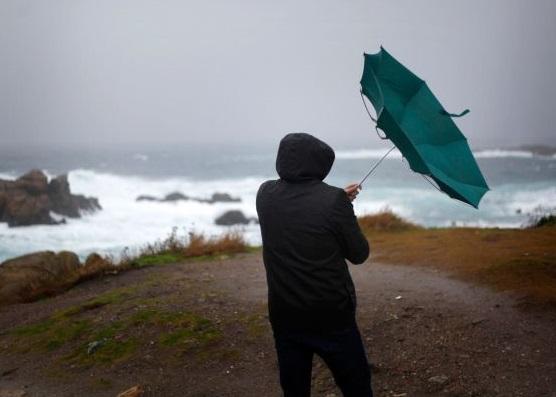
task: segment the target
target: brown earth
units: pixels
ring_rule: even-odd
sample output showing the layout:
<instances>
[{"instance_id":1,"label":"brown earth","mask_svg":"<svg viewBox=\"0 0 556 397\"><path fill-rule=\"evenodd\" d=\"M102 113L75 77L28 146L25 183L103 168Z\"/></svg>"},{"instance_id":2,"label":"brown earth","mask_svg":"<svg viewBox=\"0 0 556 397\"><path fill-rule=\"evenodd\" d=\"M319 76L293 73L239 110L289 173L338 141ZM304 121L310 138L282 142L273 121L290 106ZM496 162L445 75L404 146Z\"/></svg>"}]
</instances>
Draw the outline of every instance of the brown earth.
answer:
<instances>
[{"instance_id":1,"label":"brown earth","mask_svg":"<svg viewBox=\"0 0 556 397\"><path fill-rule=\"evenodd\" d=\"M113 396L135 385L142 385L146 396L280 396L278 376L272 337L266 316L266 287L261 255L257 252L213 261L194 261L143 268L84 282L62 295L32 303L0 307L0 396L26 395L31 397L54 396ZM512 396L556 397L556 311L517 307L516 295L456 280L438 270L418 267L375 263L371 260L360 266L350 266L358 294L358 320L373 369L373 385L376 396ZM313 390L315 396L340 396L327 370L319 360L315 360Z\"/></svg>"},{"instance_id":2,"label":"brown earth","mask_svg":"<svg viewBox=\"0 0 556 397\"><path fill-rule=\"evenodd\" d=\"M375 260L390 264L401 264L431 268L456 276L460 279L487 286L499 291L510 291L519 297L520 305L539 308L543 306L556 311L556 227L552 226L532 228L514 229L482 228L427 228L411 227L397 231L390 226L390 230L382 231L365 227L370 219L376 228L376 221L379 216L364 218L360 220L376 255ZM390 214L383 214L382 217L389 218Z\"/></svg>"}]
</instances>

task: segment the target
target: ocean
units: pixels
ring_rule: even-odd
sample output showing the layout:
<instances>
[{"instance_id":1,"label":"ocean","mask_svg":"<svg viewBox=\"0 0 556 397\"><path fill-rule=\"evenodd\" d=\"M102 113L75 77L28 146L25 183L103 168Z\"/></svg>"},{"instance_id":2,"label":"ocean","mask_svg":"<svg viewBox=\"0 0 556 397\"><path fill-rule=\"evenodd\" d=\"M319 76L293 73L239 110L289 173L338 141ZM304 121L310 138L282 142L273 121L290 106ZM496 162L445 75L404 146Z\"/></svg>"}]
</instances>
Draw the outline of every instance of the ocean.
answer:
<instances>
[{"instance_id":1,"label":"ocean","mask_svg":"<svg viewBox=\"0 0 556 397\"><path fill-rule=\"evenodd\" d=\"M176 226L181 236L194 231L216 236L227 229L214 224L214 219L227 210L239 209L249 216L256 216L255 199L258 186L265 180L277 178L274 166L275 148L231 145L189 145L179 144L156 147L133 147L115 144L109 148L52 148L0 149L0 179L13 179L33 168L42 169L49 177L68 172L71 192L97 197L104 210L75 219L68 219L66 224L53 226L33 226L10 228L4 223L0 224L0 260L39 250L72 250L83 259L91 252L119 256L125 248L132 252L145 244L166 237ZM359 215L376 212L387 208L412 221L425 226L440 227L448 226L519 227L526 225L536 208L551 208L556 202L556 156L539 156L527 151L489 150L475 151L476 158L491 188L482 201L478 210L450 198L438 191L419 175L413 172L395 149L369 178L354 204L355 213ZM324 182L339 186L359 181L376 161L387 151L387 147L380 149L336 149L336 160L331 173ZM240 198L242 202L209 204L190 201L170 202L136 202L138 195L164 196L176 190L192 197L208 198L215 192L224 192ZM261 244L259 225L251 224L240 228L250 244Z\"/></svg>"}]
</instances>

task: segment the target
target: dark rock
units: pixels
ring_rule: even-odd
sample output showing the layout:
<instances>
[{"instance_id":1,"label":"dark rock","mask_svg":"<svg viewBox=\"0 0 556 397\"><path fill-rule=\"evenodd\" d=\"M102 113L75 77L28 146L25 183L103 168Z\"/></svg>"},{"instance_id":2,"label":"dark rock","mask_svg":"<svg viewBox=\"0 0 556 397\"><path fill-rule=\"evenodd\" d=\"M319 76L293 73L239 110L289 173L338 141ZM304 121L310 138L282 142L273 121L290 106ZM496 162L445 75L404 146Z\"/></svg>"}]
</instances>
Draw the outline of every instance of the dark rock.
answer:
<instances>
[{"instance_id":1,"label":"dark rock","mask_svg":"<svg viewBox=\"0 0 556 397\"><path fill-rule=\"evenodd\" d=\"M22 190L17 188L10 191L6 194L4 207L0 218L3 222L7 222L9 226L23 226L37 224L58 224L50 215L50 202L48 196L45 194L33 195L29 194Z\"/></svg>"},{"instance_id":2,"label":"dark rock","mask_svg":"<svg viewBox=\"0 0 556 397\"><path fill-rule=\"evenodd\" d=\"M148 195L141 195L136 198L136 201L158 201L158 199L156 197Z\"/></svg>"},{"instance_id":3,"label":"dark rock","mask_svg":"<svg viewBox=\"0 0 556 397\"><path fill-rule=\"evenodd\" d=\"M222 202L226 203L227 202L240 202L241 200L240 198L236 198L227 193L221 193L217 192L212 195L211 199L207 200L207 202L211 203Z\"/></svg>"},{"instance_id":4,"label":"dark rock","mask_svg":"<svg viewBox=\"0 0 556 397\"><path fill-rule=\"evenodd\" d=\"M45 174L41 171L37 169L33 169L19 178L15 180L15 185L16 187L26 191L28 193L34 195L38 195L46 193L47 189L47 178Z\"/></svg>"},{"instance_id":5,"label":"dark rock","mask_svg":"<svg viewBox=\"0 0 556 397\"><path fill-rule=\"evenodd\" d=\"M211 204L219 202L226 203L235 202L239 202L242 200L240 198L232 197L230 194L217 192L212 194L211 198L206 199L200 198L190 197L180 192L173 192L166 195L164 198L160 199L150 195L141 195L136 198L136 201L150 201L169 202L183 200L189 200L196 201L202 203L206 203Z\"/></svg>"},{"instance_id":6,"label":"dark rock","mask_svg":"<svg viewBox=\"0 0 556 397\"><path fill-rule=\"evenodd\" d=\"M86 212L92 212L103 209L102 208L97 198L93 197L87 197L83 195L79 194L80 195L72 195L75 203L79 209L79 213Z\"/></svg>"},{"instance_id":7,"label":"dark rock","mask_svg":"<svg viewBox=\"0 0 556 397\"><path fill-rule=\"evenodd\" d=\"M100 255L96 253L91 253L86 259L84 265L80 267L79 271L79 275L81 280L88 279L98 275L104 274L108 271L114 271L114 266L110 262Z\"/></svg>"},{"instance_id":8,"label":"dark rock","mask_svg":"<svg viewBox=\"0 0 556 397\"><path fill-rule=\"evenodd\" d=\"M179 192L175 192L168 194L160 201L174 201L187 200L190 198L189 197Z\"/></svg>"},{"instance_id":9,"label":"dark rock","mask_svg":"<svg viewBox=\"0 0 556 397\"><path fill-rule=\"evenodd\" d=\"M247 218L241 211L237 210L230 210L215 219L215 224L225 226L229 226L241 224L249 224L254 218Z\"/></svg>"},{"instance_id":10,"label":"dark rock","mask_svg":"<svg viewBox=\"0 0 556 397\"><path fill-rule=\"evenodd\" d=\"M56 293L69 287L79 280L80 263L76 254L68 251L62 251L57 254L51 251L44 251L20 256L0 263L0 304L32 301L42 296Z\"/></svg>"},{"instance_id":11,"label":"dark rock","mask_svg":"<svg viewBox=\"0 0 556 397\"><path fill-rule=\"evenodd\" d=\"M98 199L81 195L73 195L70 191L67 175L61 175L52 179L49 184L46 176L41 170L33 170L13 181L0 180L0 222L7 222L9 226L19 226L41 224L56 224L65 223L64 219L57 221L50 215L51 211L64 216L73 217L79 217L83 211L93 211L101 209Z\"/></svg>"},{"instance_id":12,"label":"dark rock","mask_svg":"<svg viewBox=\"0 0 556 397\"><path fill-rule=\"evenodd\" d=\"M96 198L88 198L82 195L71 195L67 174L63 174L52 179L48 185L48 195L51 202L51 210L61 215L67 216L71 218L76 218L80 217L82 211L90 212L101 209L100 205Z\"/></svg>"}]
</instances>

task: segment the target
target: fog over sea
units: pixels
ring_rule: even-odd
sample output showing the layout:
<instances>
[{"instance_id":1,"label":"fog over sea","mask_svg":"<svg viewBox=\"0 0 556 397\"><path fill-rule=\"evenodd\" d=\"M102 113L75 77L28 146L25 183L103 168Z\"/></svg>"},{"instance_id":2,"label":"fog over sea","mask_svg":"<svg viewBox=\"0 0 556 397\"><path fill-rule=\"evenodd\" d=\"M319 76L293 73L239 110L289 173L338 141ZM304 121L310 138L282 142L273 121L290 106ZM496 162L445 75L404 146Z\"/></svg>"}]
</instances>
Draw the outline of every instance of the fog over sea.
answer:
<instances>
[{"instance_id":1,"label":"fog over sea","mask_svg":"<svg viewBox=\"0 0 556 397\"><path fill-rule=\"evenodd\" d=\"M132 148L126 145L115 145L109 148L0 149L0 179L13 179L33 168L43 169L49 177L68 172L71 192L98 198L104 210L75 219L67 219L67 224L52 226L34 226L10 228L4 223L0 224L0 260L39 250L72 250L82 258L93 251L118 256L126 246L133 249L167 236L175 225L182 236L190 231L204 232L208 235L218 234L228 229L214 224L214 219L227 210L239 209L249 217L256 216L255 197L259 183L276 177L274 166L276 148L234 147L229 146L176 144L163 147ZM454 200L439 192L419 175L413 173L396 149L378 168L368 180L353 206L357 215L372 213L388 207L405 218L426 226L445 226L518 227L527 224L531 212L537 207L552 207L556 202L556 157L535 155L527 151L483 150L475 151L476 158L492 190L484 197L478 210ZM336 160L331 173L324 182L338 186L359 181L373 163L387 151L388 147L381 149L336 149ZM136 202L138 195L162 197L176 190L192 197L208 198L215 192L224 192L240 198L242 202L209 204L190 201L168 202ZM251 224L241 228L250 244L260 244L259 225Z\"/></svg>"}]
</instances>

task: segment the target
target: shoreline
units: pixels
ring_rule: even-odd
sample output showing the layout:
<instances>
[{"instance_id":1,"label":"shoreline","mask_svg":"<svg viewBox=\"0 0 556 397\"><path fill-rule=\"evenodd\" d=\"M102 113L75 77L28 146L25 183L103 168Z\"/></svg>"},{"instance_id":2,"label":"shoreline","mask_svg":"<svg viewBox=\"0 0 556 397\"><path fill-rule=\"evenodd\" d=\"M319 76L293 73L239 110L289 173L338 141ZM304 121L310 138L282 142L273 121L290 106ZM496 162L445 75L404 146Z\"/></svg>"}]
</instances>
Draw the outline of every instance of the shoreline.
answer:
<instances>
[{"instance_id":1,"label":"shoreline","mask_svg":"<svg viewBox=\"0 0 556 397\"><path fill-rule=\"evenodd\" d=\"M393 265L417 266L444 271L453 277L485 285L500 291L514 291L521 294L525 305L556 307L556 226L551 225L543 227L531 228L422 227L409 223L389 211L360 217L359 222L371 245L373 259ZM134 250L125 250L119 255L102 255L92 252L86 257L79 257L81 263L76 270L84 274L84 278L96 277L104 272L120 272L134 267L155 266L182 260L195 260L195 257L207 260L242 252L259 252L262 246L249 244L243 237L241 231L233 230L223 234L210 237L200 234L191 234L201 240L191 253L182 256L182 250L187 250L188 237L178 235L175 228L166 238L141 246ZM224 242L220 248L219 239L232 236L231 246ZM86 267L89 257L93 257L96 261L93 267ZM0 262L0 270L5 263L16 259L20 256ZM81 276L69 286L80 282ZM211 244L219 248L210 248Z\"/></svg>"}]
</instances>

